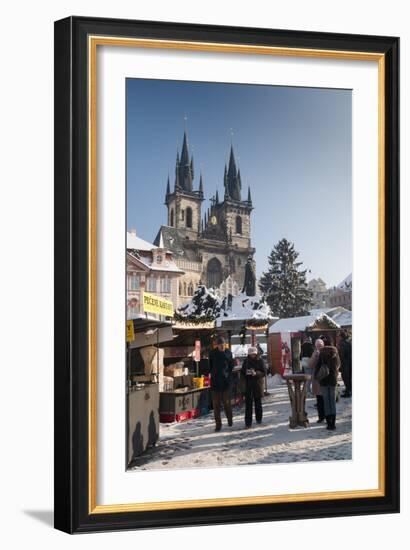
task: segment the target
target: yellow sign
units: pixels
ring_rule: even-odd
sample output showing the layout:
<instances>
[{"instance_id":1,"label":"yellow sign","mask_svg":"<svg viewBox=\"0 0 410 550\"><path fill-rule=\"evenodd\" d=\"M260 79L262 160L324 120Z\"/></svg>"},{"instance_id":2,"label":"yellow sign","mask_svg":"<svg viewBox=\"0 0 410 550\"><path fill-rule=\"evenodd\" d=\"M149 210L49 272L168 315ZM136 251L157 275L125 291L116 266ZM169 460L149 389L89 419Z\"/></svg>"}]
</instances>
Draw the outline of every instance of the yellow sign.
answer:
<instances>
[{"instance_id":1,"label":"yellow sign","mask_svg":"<svg viewBox=\"0 0 410 550\"><path fill-rule=\"evenodd\" d=\"M174 313L173 304L172 302L151 294L144 292L143 295L143 311L171 317Z\"/></svg>"},{"instance_id":2,"label":"yellow sign","mask_svg":"<svg viewBox=\"0 0 410 550\"><path fill-rule=\"evenodd\" d=\"M126 341L128 342L132 342L134 339L134 324L132 320L127 320L126 327Z\"/></svg>"}]
</instances>

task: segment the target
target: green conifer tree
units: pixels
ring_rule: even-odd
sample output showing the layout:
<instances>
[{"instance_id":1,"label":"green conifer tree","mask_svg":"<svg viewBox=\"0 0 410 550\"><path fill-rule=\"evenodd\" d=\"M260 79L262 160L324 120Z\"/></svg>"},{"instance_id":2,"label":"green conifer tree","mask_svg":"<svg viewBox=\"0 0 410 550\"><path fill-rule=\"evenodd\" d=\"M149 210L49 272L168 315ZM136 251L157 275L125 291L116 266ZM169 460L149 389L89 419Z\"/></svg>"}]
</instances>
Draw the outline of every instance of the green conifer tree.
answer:
<instances>
[{"instance_id":1,"label":"green conifer tree","mask_svg":"<svg viewBox=\"0 0 410 550\"><path fill-rule=\"evenodd\" d=\"M260 289L273 312L273 314L281 318L292 317L307 314L312 302L312 296L311 291L307 288L306 275L306 270L299 269L303 262L296 262L299 254L294 248L294 244L286 239L282 239L275 245L268 258L269 267L267 271L262 274L259 284Z\"/></svg>"}]
</instances>

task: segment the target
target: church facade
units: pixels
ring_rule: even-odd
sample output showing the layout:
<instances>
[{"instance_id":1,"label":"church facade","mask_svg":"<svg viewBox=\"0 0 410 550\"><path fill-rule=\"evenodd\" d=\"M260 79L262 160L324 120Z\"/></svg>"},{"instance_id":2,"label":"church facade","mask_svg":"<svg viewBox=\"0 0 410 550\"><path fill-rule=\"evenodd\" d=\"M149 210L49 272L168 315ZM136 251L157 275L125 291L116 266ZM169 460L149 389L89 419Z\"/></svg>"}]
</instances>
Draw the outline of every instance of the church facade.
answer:
<instances>
[{"instance_id":1,"label":"church facade","mask_svg":"<svg viewBox=\"0 0 410 550\"><path fill-rule=\"evenodd\" d=\"M172 191L168 177L165 199L167 211L167 223L159 229L154 244L171 251L177 265L185 274L179 278L179 306L193 295L199 283L223 293L226 287L240 292L244 284L245 266L249 257L253 257L255 251L251 243L251 214L253 207L249 186L246 200L242 200L242 185L240 171L237 166L232 145L230 152L229 163L225 168L223 180L224 194L220 200L218 190L210 199L210 207L203 211L202 206L205 199L204 185L202 175L200 175L198 188L195 190L194 179L195 174L193 157L189 153L187 136L185 131L181 155L177 153L174 184Z\"/></svg>"}]
</instances>

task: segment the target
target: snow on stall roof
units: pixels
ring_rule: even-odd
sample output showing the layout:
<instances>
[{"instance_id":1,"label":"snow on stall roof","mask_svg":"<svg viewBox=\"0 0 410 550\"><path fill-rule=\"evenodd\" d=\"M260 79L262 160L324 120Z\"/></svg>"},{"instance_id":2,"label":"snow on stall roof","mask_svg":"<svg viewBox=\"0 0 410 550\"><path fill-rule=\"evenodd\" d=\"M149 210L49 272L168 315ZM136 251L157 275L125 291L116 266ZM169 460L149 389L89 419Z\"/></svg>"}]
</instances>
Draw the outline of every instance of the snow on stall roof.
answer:
<instances>
[{"instance_id":1,"label":"snow on stall roof","mask_svg":"<svg viewBox=\"0 0 410 550\"><path fill-rule=\"evenodd\" d=\"M352 312L348 310L343 311L345 312L339 312L332 316L333 320L339 324L342 327L352 326Z\"/></svg>"},{"instance_id":2,"label":"snow on stall roof","mask_svg":"<svg viewBox=\"0 0 410 550\"><path fill-rule=\"evenodd\" d=\"M192 299L178 309L178 314L186 318L193 316L200 318L207 318L210 316L215 317L217 326L220 327L224 321L240 320L257 320L266 321L274 319L270 308L259 295L253 296L248 296L244 293L234 296L230 295L224 298L219 297L213 288L208 288L202 285L199 285Z\"/></svg>"},{"instance_id":3,"label":"snow on stall roof","mask_svg":"<svg viewBox=\"0 0 410 550\"><path fill-rule=\"evenodd\" d=\"M321 313L318 315L312 315L297 317L280 319L269 328L269 333L292 332L300 332L312 327L316 322L327 321L331 327L336 328L340 328L340 325L325 313Z\"/></svg>"},{"instance_id":4,"label":"snow on stall roof","mask_svg":"<svg viewBox=\"0 0 410 550\"><path fill-rule=\"evenodd\" d=\"M317 316L324 313L333 319L337 323L341 326L352 326L352 312L342 306L336 306L331 308L325 308L313 309L308 312L312 315L316 315Z\"/></svg>"},{"instance_id":5,"label":"snow on stall roof","mask_svg":"<svg viewBox=\"0 0 410 550\"><path fill-rule=\"evenodd\" d=\"M153 244L146 241L137 236L134 232L128 232L127 230L127 249L132 249L144 251L150 251L154 249L159 248Z\"/></svg>"},{"instance_id":6,"label":"snow on stall roof","mask_svg":"<svg viewBox=\"0 0 410 550\"><path fill-rule=\"evenodd\" d=\"M236 296L232 296L232 300L231 305L226 305L217 322L217 326L221 325L222 321L237 320L249 320L254 319L267 320L274 319L270 306L264 301L260 295L250 296L246 295L246 293L241 293Z\"/></svg>"}]
</instances>

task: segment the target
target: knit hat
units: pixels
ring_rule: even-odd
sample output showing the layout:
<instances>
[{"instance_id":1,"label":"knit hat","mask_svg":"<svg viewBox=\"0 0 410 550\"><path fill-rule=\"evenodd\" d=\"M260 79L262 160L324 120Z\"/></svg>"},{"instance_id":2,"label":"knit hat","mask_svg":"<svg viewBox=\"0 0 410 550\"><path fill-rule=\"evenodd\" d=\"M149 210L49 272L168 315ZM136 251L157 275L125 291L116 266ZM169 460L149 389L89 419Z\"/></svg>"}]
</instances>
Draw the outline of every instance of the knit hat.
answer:
<instances>
[{"instance_id":1,"label":"knit hat","mask_svg":"<svg viewBox=\"0 0 410 550\"><path fill-rule=\"evenodd\" d=\"M257 353L257 348L252 346L251 345L248 349L248 355L257 354L258 352Z\"/></svg>"}]
</instances>

